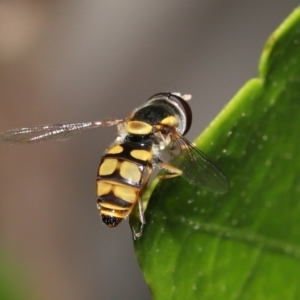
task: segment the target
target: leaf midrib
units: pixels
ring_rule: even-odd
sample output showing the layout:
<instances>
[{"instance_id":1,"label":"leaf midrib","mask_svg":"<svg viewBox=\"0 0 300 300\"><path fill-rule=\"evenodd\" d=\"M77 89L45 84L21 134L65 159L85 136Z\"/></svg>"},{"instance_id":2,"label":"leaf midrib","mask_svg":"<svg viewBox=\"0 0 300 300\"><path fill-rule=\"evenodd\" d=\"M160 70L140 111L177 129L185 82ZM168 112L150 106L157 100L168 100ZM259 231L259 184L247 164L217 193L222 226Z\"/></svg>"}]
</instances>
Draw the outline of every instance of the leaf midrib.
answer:
<instances>
[{"instance_id":1,"label":"leaf midrib","mask_svg":"<svg viewBox=\"0 0 300 300\"><path fill-rule=\"evenodd\" d=\"M240 241L245 243L252 244L256 246L260 246L262 250L276 252L283 254L289 257L292 257L300 261L300 248L293 244L286 243L278 239L274 239L255 233L250 233L245 230L241 230L212 223L202 222L197 222L197 228L196 230L194 221L192 224L185 224L185 226L191 226L193 231L197 230L204 233L208 234L212 234L218 236L219 238L223 238ZM177 222L180 222L179 217Z\"/></svg>"}]
</instances>

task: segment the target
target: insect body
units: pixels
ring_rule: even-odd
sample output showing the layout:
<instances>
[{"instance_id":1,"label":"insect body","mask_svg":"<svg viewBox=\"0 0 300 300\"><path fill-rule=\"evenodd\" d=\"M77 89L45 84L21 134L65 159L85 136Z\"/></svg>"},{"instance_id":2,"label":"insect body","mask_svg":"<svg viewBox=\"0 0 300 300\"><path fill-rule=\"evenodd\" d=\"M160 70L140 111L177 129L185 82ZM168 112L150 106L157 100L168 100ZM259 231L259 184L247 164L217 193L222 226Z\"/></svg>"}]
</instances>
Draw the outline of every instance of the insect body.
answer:
<instances>
[{"instance_id":1,"label":"insect body","mask_svg":"<svg viewBox=\"0 0 300 300\"><path fill-rule=\"evenodd\" d=\"M138 203L140 218L140 227L139 232L133 232L134 238L141 236L145 221L142 203L142 195L148 183L151 174L154 166L166 171L160 178L165 179L181 175L193 185L212 191L222 193L228 189L228 181L222 172L199 150L184 137L191 125L192 119L192 113L187 101L191 97L187 95L182 96L178 93L159 93L151 97L146 104L134 110L130 116L124 119L101 122L91 122L70 124L48 125L12 130L0 134L0 142L13 144L20 143L29 143L50 140L65 140L85 131L102 127L118 125L118 137L102 157L98 170L96 191L98 199L97 206L103 222L110 227L115 227L130 214L134 206ZM162 152L167 153L170 158L175 158L171 164L162 159Z\"/></svg>"},{"instance_id":2,"label":"insect body","mask_svg":"<svg viewBox=\"0 0 300 300\"><path fill-rule=\"evenodd\" d=\"M141 194L147 184L152 171L152 148L153 144L151 138L142 136L132 137L129 134L121 144L114 145L107 150L100 163L97 181L98 208L103 222L110 227L116 227L123 219L129 215L137 201L141 201ZM140 221L144 224L143 212L141 210L140 214L143 219Z\"/></svg>"}]
</instances>

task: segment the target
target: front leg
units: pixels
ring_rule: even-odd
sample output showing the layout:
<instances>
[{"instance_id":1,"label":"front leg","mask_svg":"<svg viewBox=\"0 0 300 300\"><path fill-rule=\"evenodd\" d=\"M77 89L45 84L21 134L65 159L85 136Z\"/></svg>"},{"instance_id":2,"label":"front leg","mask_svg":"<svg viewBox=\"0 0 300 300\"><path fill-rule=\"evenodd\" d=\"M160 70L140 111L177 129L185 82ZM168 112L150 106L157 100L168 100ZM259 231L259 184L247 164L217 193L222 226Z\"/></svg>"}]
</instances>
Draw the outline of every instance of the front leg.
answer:
<instances>
[{"instance_id":1,"label":"front leg","mask_svg":"<svg viewBox=\"0 0 300 300\"><path fill-rule=\"evenodd\" d=\"M168 179L173 178L179 176L181 176L183 172L179 169L170 164L167 163L159 159L156 163L162 169L167 170L165 171L169 172L168 174L158 175L158 176L160 180L164 179Z\"/></svg>"}]
</instances>

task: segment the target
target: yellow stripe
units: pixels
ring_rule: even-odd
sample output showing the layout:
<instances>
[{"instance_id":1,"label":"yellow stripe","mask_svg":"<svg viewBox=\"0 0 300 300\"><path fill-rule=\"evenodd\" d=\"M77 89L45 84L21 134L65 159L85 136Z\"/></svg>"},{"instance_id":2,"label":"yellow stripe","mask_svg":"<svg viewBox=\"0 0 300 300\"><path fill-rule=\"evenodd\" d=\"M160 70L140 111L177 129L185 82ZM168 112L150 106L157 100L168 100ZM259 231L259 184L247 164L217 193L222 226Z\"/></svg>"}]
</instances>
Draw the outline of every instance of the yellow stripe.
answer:
<instances>
[{"instance_id":1,"label":"yellow stripe","mask_svg":"<svg viewBox=\"0 0 300 300\"><path fill-rule=\"evenodd\" d=\"M105 158L103 162L101 164L99 168L99 175L101 176L112 174L116 169L117 168L118 160L113 158Z\"/></svg>"},{"instance_id":2,"label":"yellow stripe","mask_svg":"<svg viewBox=\"0 0 300 300\"><path fill-rule=\"evenodd\" d=\"M131 162L125 161L121 163L120 168L120 174L123 178L134 182L135 183L139 183L140 180L142 175L141 172L136 164Z\"/></svg>"},{"instance_id":3,"label":"yellow stripe","mask_svg":"<svg viewBox=\"0 0 300 300\"><path fill-rule=\"evenodd\" d=\"M152 158L152 153L150 151L144 150L132 150L130 153L132 157L133 157L140 160L145 161L150 161Z\"/></svg>"},{"instance_id":4,"label":"yellow stripe","mask_svg":"<svg viewBox=\"0 0 300 300\"><path fill-rule=\"evenodd\" d=\"M97 184L96 193L97 197L101 196L102 195L108 194L111 190L112 189L112 185L109 183L105 182L101 180L102 181L97 181L96 186Z\"/></svg>"},{"instance_id":5,"label":"yellow stripe","mask_svg":"<svg viewBox=\"0 0 300 300\"><path fill-rule=\"evenodd\" d=\"M129 121L126 126L126 130L130 133L133 134L142 135L146 135L151 133L153 128L152 127L152 126L144 122L138 121Z\"/></svg>"},{"instance_id":6,"label":"yellow stripe","mask_svg":"<svg viewBox=\"0 0 300 300\"><path fill-rule=\"evenodd\" d=\"M115 154L123 152L123 147L119 145L115 145L117 146L114 146L107 150L107 153L111 154Z\"/></svg>"},{"instance_id":7,"label":"yellow stripe","mask_svg":"<svg viewBox=\"0 0 300 300\"><path fill-rule=\"evenodd\" d=\"M115 186L114 185L113 190L115 196L124 200L128 202L133 203L137 201L138 195L137 190L131 187L119 186Z\"/></svg>"},{"instance_id":8,"label":"yellow stripe","mask_svg":"<svg viewBox=\"0 0 300 300\"><path fill-rule=\"evenodd\" d=\"M105 202L101 202L100 204L101 208L103 208L111 210L117 210L124 211L132 208L130 207L121 207L121 206L110 203Z\"/></svg>"},{"instance_id":9,"label":"yellow stripe","mask_svg":"<svg viewBox=\"0 0 300 300\"><path fill-rule=\"evenodd\" d=\"M130 212L130 211L125 212L125 211L123 212L111 210L101 209L100 212L101 214L109 217L126 218Z\"/></svg>"},{"instance_id":10,"label":"yellow stripe","mask_svg":"<svg viewBox=\"0 0 300 300\"><path fill-rule=\"evenodd\" d=\"M105 182L111 184L113 186L128 187L136 191L137 190L139 189L134 187L128 186L128 184L120 182L121 181L117 181L106 179L105 178Z\"/></svg>"},{"instance_id":11,"label":"yellow stripe","mask_svg":"<svg viewBox=\"0 0 300 300\"><path fill-rule=\"evenodd\" d=\"M176 117L172 116L169 116L165 118L159 123L170 126L174 126L178 125L178 121Z\"/></svg>"}]
</instances>

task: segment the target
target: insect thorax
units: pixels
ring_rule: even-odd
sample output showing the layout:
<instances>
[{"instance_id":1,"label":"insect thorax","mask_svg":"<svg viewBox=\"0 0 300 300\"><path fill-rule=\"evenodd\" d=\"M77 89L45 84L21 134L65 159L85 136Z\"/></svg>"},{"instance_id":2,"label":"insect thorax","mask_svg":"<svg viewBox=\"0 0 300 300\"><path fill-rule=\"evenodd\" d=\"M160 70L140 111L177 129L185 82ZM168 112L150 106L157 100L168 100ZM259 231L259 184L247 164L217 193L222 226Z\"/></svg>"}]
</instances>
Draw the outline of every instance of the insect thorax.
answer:
<instances>
[{"instance_id":1,"label":"insect thorax","mask_svg":"<svg viewBox=\"0 0 300 300\"><path fill-rule=\"evenodd\" d=\"M149 128L156 125L161 124L171 126L177 129L180 133L184 125L179 112L177 108L169 103L163 100L157 101L141 107L135 110L129 119L129 122L136 121L141 123L148 124Z\"/></svg>"}]
</instances>

